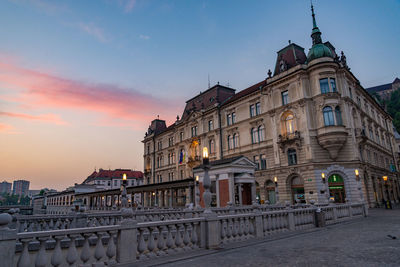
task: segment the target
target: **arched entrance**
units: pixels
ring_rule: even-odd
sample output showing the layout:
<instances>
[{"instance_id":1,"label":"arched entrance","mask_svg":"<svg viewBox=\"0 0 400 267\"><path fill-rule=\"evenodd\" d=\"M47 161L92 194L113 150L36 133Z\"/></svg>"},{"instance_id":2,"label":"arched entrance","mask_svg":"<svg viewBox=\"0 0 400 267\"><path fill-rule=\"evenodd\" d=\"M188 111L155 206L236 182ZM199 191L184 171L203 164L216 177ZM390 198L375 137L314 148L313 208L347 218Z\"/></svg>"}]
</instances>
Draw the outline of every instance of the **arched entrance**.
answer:
<instances>
[{"instance_id":1,"label":"arched entrance","mask_svg":"<svg viewBox=\"0 0 400 267\"><path fill-rule=\"evenodd\" d=\"M266 196L266 200L268 200L270 204L274 204L276 203L276 199L275 184L270 180L269 180L265 182L265 188Z\"/></svg>"},{"instance_id":2,"label":"arched entrance","mask_svg":"<svg viewBox=\"0 0 400 267\"><path fill-rule=\"evenodd\" d=\"M306 203L305 198L304 186L304 182L302 178L298 176L294 176L291 180L290 184L291 190L292 202L293 204L300 203Z\"/></svg>"},{"instance_id":3,"label":"arched entrance","mask_svg":"<svg viewBox=\"0 0 400 267\"><path fill-rule=\"evenodd\" d=\"M344 185L344 181L342 177L340 175L336 174L332 174L328 179L328 183L330 195L330 197L333 197L335 203L345 203L345 198L346 198Z\"/></svg>"}]
</instances>

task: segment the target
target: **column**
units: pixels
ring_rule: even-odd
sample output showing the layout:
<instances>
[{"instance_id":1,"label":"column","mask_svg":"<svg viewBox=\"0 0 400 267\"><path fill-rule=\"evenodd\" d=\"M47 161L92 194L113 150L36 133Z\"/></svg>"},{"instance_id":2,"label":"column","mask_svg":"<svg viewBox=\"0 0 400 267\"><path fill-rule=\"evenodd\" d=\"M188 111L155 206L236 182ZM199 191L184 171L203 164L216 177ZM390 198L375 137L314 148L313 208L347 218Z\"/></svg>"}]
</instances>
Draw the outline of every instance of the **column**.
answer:
<instances>
[{"instance_id":1,"label":"column","mask_svg":"<svg viewBox=\"0 0 400 267\"><path fill-rule=\"evenodd\" d=\"M233 173L229 173L228 175L229 187L229 201L233 204L235 204L235 189L234 178Z\"/></svg>"},{"instance_id":2,"label":"column","mask_svg":"<svg viewBox=\"0 0 400 267\"><path fill-rule=\"evenodd\" d=\"M239 202L240 203L238 204L243 205L242 198L242 185L240 182L238 185Z\"/></svg>"},{"instance_id":3,"label":"column","mask_svg":"<svg viewBox=\"0 0 400 267\"><path fill-rule=\"evenodd\" d=\"M256 203L256 185L254 181L251 185L251 198L252 204Z\"/></svg>"},{"instance_id":4,"label":"column","mask_svg":"<svg viewBox=\"0 0 400 267\"><path fill-rule=\"evenodd\" d=\"M217 207L220 207L220 202L219 187L219 177L217 174L215 178L216 188L216 197Z\"/></svg>"}]
</instances>

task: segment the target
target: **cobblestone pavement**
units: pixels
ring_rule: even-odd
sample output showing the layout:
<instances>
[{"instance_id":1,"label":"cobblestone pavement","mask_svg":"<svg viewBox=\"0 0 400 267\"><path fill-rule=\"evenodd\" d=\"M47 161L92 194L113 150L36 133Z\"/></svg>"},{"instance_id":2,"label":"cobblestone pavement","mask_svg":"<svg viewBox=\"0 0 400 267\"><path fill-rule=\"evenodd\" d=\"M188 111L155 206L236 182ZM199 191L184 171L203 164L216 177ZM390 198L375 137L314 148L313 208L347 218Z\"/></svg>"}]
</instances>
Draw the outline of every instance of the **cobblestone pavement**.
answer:
<instances>
[{"instance_id":1,"label":"cobblestone pavement","mask_svg":"<svg viewBox=\"0 0 400 267\"><path fill-rule=\"evenodd\" d=\"M373 209L367 218L358 219L350 222L329 226L317 231L309 232L275 240L268 241L236 248L227 248L211 254L171 262L162 266L188 266L192 267L199 266L321 266L400 266L400 209L389 210ZM392 240L388 235L394 236L397 238Z\"/></svg>"}]
</instances>

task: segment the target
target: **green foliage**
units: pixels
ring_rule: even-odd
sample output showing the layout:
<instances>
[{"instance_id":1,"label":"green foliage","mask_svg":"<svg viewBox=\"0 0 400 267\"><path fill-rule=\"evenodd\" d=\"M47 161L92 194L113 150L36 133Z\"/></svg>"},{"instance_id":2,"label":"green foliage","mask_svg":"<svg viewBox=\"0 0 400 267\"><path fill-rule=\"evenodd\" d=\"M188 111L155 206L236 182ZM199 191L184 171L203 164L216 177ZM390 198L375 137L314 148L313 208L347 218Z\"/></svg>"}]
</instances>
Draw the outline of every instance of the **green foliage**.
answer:
<instances>
[{"instance_id":1,"label":"green foliage","mask_svg":"<svg viewBox=\"0 0 400 267\"><path fill-rule=\"evenodd\" d=\"M43 188L41 191L40 189L39 195L42 196L44 195L45 191Z\"/></svg>"},{"instance_id":2,"label":"green foliage","mask_svg":"<svg viewBox=\"0 0 400 267\"><path fill-rule=\"evenodd\" d=\"M17 195L11 194L5 193L7 194L3 194L0 199L0 205L30 205L30 198L29 196L25 196L25 197Z\"/></svg>"}]
</instances>

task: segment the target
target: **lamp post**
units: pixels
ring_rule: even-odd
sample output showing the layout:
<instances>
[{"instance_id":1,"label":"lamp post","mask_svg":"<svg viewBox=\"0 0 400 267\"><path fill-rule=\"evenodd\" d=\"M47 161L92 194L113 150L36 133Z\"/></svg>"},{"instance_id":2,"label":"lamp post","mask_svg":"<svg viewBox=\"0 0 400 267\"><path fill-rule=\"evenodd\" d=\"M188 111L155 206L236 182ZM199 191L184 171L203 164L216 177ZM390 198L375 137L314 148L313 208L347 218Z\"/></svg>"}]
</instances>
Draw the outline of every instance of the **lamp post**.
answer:
<instances>
[{"instance_id":1,"label":"lamp post","mask_svg":"<svg viewBox=\"0 0 400 267\"><path fill-rule=\"evenodd\" d=\"M359 173L359 171L360 170L356 169L355 170L356 181L358 182L358 185L359 183L358 188L360 196L360 202L364 202L363 199L364 201L362 189L362 185Z\"/></svg>"},{"instance_id":2,"label":"lamp post","mask_svg":"<svg viewBox=\"0 0 400 267\"><path fill-rule=\"evenodd\" d=\"M323 190L321 190L321 194L324 194L326 198L326 200L329 204L329 196L328 191L329 187L327 183L326 182L326 176L324 172L322 172L321 175L321 177L323 185Z\"/></svg>"},{"instance_id":3,"label":"lamp post","mask_svg":"<svg viewBox=\"0 0 400 267\"><path fill-rule=\"evenodd\" d=\"M386 194L387 199L386 202L386 209L392 209L391 202L390 203L390 198L389 194L388 185L387 180L388 182L388 177L386 176L381 177L383 178Z\"/></svg>"},{"instance_id":4,"label":"lamp post","mask_svg":"<svg viewBox=\"0 0 400 267\"><path fill-rule=\"evenodd\" d=\"M122 188L121 192L122 190L121 197L121 207L123 208L127 208L127 193L126 191L127 177L125 173L123 175L122 184Z\"/></svg>"},{"instance_id":5,"label":"lamp post","mask_svg":"<svg viewBox=\"0 0 400 267\"><path fill-rule=\"evenodd\" d=\"M199 186L199 176L196 176L195 181L195 207L198 208L199 208L200 197Z\"/></svg>"},{"instance_id":6,"label":"lamp post","mask_svg":"<svg viewBox=\"0 0 400 267\"><path fill-rule=\"evenodd\" d=\"M274 180L275 186L275 190L276 204L279 202L279 196L278 183L278 179L275 175Z\"/></svg>"},{"instance_id":7,"label":"lamp post","mask_svg":"<svg viewBox=\"0 0 400 267\"><path fill-rule=\"evenodd\" d=\"M204 191L203 196L205 208L204 213L212 213L211 208L210 210L211 198L211 191L210 193L211 181L208 172L210 167L209 166L209 160L208 151L207 147L204 147L203 150L203 164L204 174L203 183Z\"/></svg>"}]
</instances>

